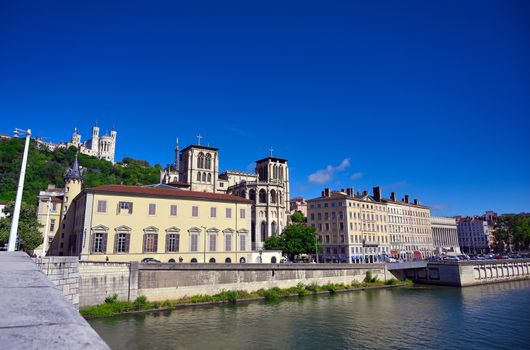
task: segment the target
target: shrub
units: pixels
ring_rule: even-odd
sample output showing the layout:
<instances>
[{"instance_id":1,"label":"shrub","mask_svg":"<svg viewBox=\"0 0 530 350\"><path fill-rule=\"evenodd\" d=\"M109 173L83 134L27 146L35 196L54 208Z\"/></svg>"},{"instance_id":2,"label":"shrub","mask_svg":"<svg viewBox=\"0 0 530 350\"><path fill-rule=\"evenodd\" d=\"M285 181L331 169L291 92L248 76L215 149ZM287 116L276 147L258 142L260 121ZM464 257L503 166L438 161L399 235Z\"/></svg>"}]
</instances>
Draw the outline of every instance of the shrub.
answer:
<instances>
[{"instance_id":1,"label":"shrub","mask_svg":"<svg viewBox=\"0 0 530 350\"><path fill-rule=\"evenodd\" d=\"M140 297L139 295L133 303L133 306L138 310L145 308L147 304L147 297L142 295Z\"/></svg>"},{"instance_id":2,"label":"shrub","mask_svg":"<svg viewBox=\"0 0 530 350\"><path fill-rule=\"evenodd\" d=\"M352 287L355 288L360 288L362 287L361 283L357 282L358 281L353 281L352 283Z\"/></svg>"},{"instance_id":3,"label":"shrub","mask_svg":"<svg viewBox=\"0 0 530 350\"><path fill-rule=\"evenodd\" d=\"M116 302L118 297L118 295L116 294L111 295L113 296L109 296L105 298L105 303L107 304L111 304Z\"/></svg>"},{"instance_id":4,"label":"shrub","mask_svg":"<svg viewBox=\"0 0 530 350\"><path fill-rule=\"evenodd\" d=\"M313 293L316 293L319 289L319 287L317 283L312 283L309 285L305 286L305 288L308 292L309 291Z\"/></svg>"},{"instance_id":5,"label":"shrub","mask_svg":"<svg viewBox=\"0 0 530 350\"><path fill-rule=\"evenodd\" d=\"M386 285L393 285L397 284L398 281L396 279L392 278L387 280L383 283Z\"/></svg>"},{"instance_id":6,"label":"shrub","mask_svg":"<svg viewBox=\"0 0 530 350\"><path fill-rule=\"evenodd\" d=\"M375 283L377 281L378 277L376 275L375 277L373 276L371 271L367 271L364 280L365 283Z\"/></svg>"},{"instance_id":7,"label":"shrub","mask_svg":"<svg viewBox=\"0 0 530 350\"><path fill-rule=\"evenodd\" d=\"M280 299L281 295L281 290L277 287L267 290L264 293L265 300L270 301L277 301Z\"/></svg>"}]
</instances>

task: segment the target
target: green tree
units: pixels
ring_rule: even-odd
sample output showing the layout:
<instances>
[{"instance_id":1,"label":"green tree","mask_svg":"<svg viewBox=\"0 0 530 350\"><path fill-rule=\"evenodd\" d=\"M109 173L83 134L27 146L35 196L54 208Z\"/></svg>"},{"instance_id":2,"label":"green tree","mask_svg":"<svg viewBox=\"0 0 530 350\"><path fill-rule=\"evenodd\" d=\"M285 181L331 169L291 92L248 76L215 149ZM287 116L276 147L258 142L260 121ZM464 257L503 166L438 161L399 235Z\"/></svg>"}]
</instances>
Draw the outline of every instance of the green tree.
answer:
<instances>
[{"instance_id":1,"label":"green tree","mask_svg":"<svg viewBox=\"0 0 530 350\"><path fill-rule=\"evenodd\" d=\"M305 223L307 220L305 216L300 212L299 211L295 211L291 216L291 221L294 223Z\"/></svg>"},{"instance_id":2,"label":"green tree","mask_svg":"<svg viewBox=\"0 0 530 350\"><path fill-rule=\"evenodd\" d=\"M18 227L18 235L20 247L19 249L26 251L32 250L39 246L42 242L42 237L39 228L43 226L37 222L37 215L35 207L23 202L22 202ZM6 216L0 220L0 245L3 245L8 242L14 208L14 202L9 202L4 209Z\"/></svg>"},{"instance_id":3,"label":"green tree","mask_svg":"<svg viewBox=\"0 0 530 350\"><path fill-rule=\"evenodd\" d=\"M498 247L503 250L525 250L529 248L530 244L530 217L526 217L518 215L504 215L499 218L495 228L495 239Z\"/></svg>"},{"instance_id":4,"label":"green tree","mask_svg":"<svg viewBox=\"0 0 530 350\"><path fill-rule=\"evenodd\" d=\"M160 168L150 167L147 161L124 157L123 162L114 165L110 162L79 153L79 162L84 170L84 182L83 187L87 188L111 184L142 185L158 183L160 178ZM25 203L35 205L38 193L52 183L60 187L64 186L63 175L71 163L77 151L73 146L67 149L59 148L53 151L39 150L33 140L29 148L23 199ZM0 140L0 201L14 201L16 192L24 144L24 139Z\"/></svg>"},{"instance_id":5,"label":"green tree","mask_svg":"<svg viewBox=\"0 0 530 350\"><path fill-rule=\"evenodd\" d=\"M283 254L287 255L292 262L296 256L302 254L311 254L315 253L316 241L315 228L297 224L287 226L280 236L271 236L264 242L265 249L272 250L281 250ZM321 247L317 247L320 253Z\"/></svg>"}]
</instances>

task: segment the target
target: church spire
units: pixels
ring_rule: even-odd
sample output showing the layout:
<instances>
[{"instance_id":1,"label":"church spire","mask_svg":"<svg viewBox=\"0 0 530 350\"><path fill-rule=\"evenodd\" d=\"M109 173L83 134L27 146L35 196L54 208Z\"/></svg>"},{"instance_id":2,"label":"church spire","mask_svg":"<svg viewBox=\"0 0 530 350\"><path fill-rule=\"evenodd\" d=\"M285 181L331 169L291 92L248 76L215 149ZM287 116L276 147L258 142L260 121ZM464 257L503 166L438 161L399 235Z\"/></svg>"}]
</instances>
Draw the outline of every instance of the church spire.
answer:
<instances>
[{"instance_id":1,"label":"church spire","mask_svg":"<svg viewBox=\"0 0 530 350\"><path fill-rule=\"evenodd\" d=\"M77 152L71 166L66 172L64 176L64 181L71 180L75 180L82 181L83 179L81 171L79 165Z\"/></svg>"}]
</instances>

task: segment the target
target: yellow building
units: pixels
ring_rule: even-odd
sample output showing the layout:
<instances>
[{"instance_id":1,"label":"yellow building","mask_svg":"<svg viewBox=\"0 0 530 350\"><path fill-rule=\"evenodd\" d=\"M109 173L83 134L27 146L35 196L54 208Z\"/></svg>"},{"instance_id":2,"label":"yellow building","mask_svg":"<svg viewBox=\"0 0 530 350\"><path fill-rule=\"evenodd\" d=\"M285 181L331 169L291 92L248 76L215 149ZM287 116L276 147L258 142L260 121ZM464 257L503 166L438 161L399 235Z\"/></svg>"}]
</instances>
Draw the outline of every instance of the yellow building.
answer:
<instances>
[{"instance_id":1,"label":"yellow building","mask_svg":"<svg viewBox=\"0 0 530 350\"><path fill-rule=\"evenodd\" d=\"M251 248L250 226L251 204L249 200L231 195L180 190L163 185L149 187L110 185L83 190L74 200L70 206L76 210L67 214L73 216L72 226L65 229L70 232L68 245L71 249L64 255L79 255L82 260L101 261L140 261L146 258L152 258L165 262L247 262Z\"/></svg>"},{"instance_id":2,"label":"yellow building","mask_svg":"<svg viewBox=\"0 0 530 350\"><path fill-rule=\"evenodd\" d=\"M34 253L39 256L46 255L50 248L55 235L59 232L61 217L62 205L64 197L64 189L54 187L51 185L45 190L40 192L38 198L38 206L37 219L40 225L41 223L40 231L43 238L43 244L34 249ZM47 238L44 244L45 237Z\"/></svg>"},{"instance_id":3,"label":"yellow building","mask_svg":"<svg viewBox=\"0 0 530 350\"><path fill-rule=\"evenodd\" d=\"M331 191L326 188L322 193L321 197L308 200L308 224L315 227L319 240L323 246L323 262L332 262L369 263L385 261L391 256L409 259L431 256L432 252L432 235L430 225L430 211L428 207L421 206L417 200L410 204L407 196L401 201L395 200L395 193L389 198L383 198L380 187L374 187L373 195L369 195L367 191L355 194L352 188L339 191ZM407 242L401 245L400 241Z\"/></svg>"}]
</instances>

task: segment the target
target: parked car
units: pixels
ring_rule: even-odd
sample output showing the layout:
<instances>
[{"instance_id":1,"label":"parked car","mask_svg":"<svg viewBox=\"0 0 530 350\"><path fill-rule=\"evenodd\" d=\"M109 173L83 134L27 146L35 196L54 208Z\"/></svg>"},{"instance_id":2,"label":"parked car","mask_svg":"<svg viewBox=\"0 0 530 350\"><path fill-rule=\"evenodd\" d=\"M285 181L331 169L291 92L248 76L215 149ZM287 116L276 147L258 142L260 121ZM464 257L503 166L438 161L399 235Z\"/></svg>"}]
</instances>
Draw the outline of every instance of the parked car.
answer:
<instances>
[{"instance_id":1,"label":"parked car","mask_svg":"<svg viewBox=\"0 0 530 350\"><path fill-rule=\"evenodd\" d=\"M145 258L140 262L145 263L160 263L160 261L154 258L148 257L149 258Z\"/></svg>"}]
</instances>

